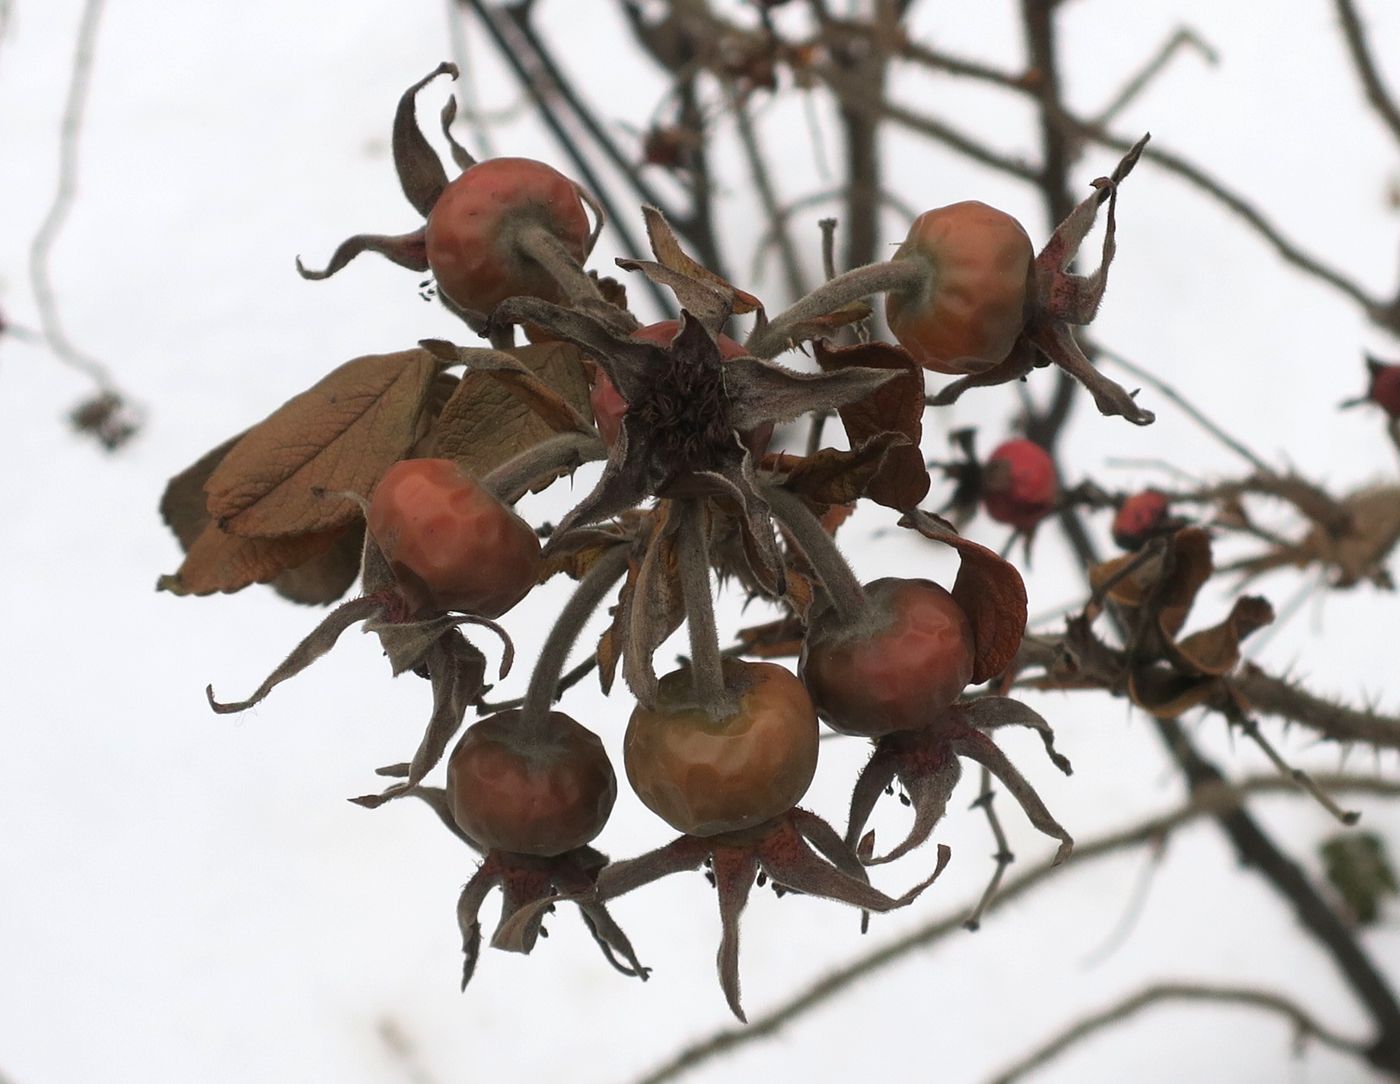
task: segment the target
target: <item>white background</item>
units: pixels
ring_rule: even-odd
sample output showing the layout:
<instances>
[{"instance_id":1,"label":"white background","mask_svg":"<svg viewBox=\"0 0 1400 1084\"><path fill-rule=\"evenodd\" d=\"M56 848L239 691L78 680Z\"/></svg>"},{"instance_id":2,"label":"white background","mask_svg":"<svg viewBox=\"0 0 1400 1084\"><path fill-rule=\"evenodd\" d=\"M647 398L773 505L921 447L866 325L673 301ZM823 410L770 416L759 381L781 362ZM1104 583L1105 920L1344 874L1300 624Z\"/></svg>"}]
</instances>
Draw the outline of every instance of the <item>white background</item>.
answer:
<instances>
[{"instance_id":1,"label":"white background","mask_svg":"<svg viewBox=\"0 0 1400 1084\"><path fill-rule=\"evenodd\" d=\"M243 696L318 617L255 588L235 597L180 599L151 590L180 557L154 510L166 478L348 357L466 333L443 309L418 300L414 275L367 256L326 284L300 281L291 258L321 262L344 235L412 228L388 158L389 121L400 90L448 55L446 5L436 1L109 2L100 30L75 206L54 255L54 281L70 331L150 413L144 435L114 458L68 432L61 415L87 388L36 345L0 340L0 885L0 1072L18 1084L201 1082L628 1081L690 1039L730 1023L713 975L714 896L693 874L624 899L614 910L655 975L645 987L609 971L574 915L561 914L531 959L485 952L472 988L461 996L454 901L475 860L416 803L367 812L344 802L415 745L430 704L425 682L390 679L374 642L351 631L332 656L243 717L213 717L202 688ZM1262 984L1294 995L1339 1030L1363 1036L1366 1020L1326 959L1207 822L1174 840L1126 943L1088 964L1129 907L1145 854L1069 869L1052 886L889 970L731 1060L707 1063L694 1080L840 1080L902 1070L915 1079L976 1081L1076 1015L1159 977ZM1185 56L1114 125L1195 157L1311 249L1383 293L1393 288L1400 217L1386 199L1400 172L1395 143L1364 107L1328 3L1079 3L1062 11L1069 101L1091 114L1179 23L1190 23L1223 54L1218 68ZM1396 470L1377 415L1333 409L1363 388L1362 348L1397 354L1344 298L1276 263L1258 237L1147 162L1125 185L1112 286L1096 334L1162 374L1255 448L1343 491ZM80 8L78 0L15 0L0 48L0 306L19 325L37 324L24 260L56 182L59 122ZM1319 1048L1294 1061L1285 1024L1244 1011L1167 1009L1146 1015L1047 1067L1042 1081L1364 1081L1367 1071ZM939 836L956 854L943 880L913 907L858 937L856 916L832 905L757 892L746 915L743 971L751 1016L875 943L974 899L990 869L991 844L966 782ZM1039 697L1077 771L1060 779L1031 735L1003 741L1065 824L1081 838L1176 803L1181 789L1144 721L1118 700ZM1305 674L1317 689L1397 709L1395 602L1363 587L1305 607L1260 653L1260 663ZM1080 406L1063 449L1072 474L1123 488L1162 476L1109 466L1111 457L1160 458L1206 479L1243 467L1148 389L1159 423L1144 432ZM606 119L642 125L662 87L650 70L630 68L610 3L541 0L544 23ZM1038 241L1047 233L1035 193L923 144L891 137L892 184L919 207L978 197L1018 214ZM1023 101L944 79L908 79L901 96L1002 148L1033 156L1035 132ZM1022 53L1012 5L923 2L919 31L940 46L1014 68ZM873 510L842 531L848 553L867 578L902 570L947 579L954 565L907 538L865 544L889 519ZM766 111L759 122L789 199L820 187L800 107ZM997 388L928 421L925 450L941 456L948 425L980 424L990 448L1015 414L1015 391ZM1062 544L1048 532L1027 575L1033 614L1050 613L1083 595ZM1330 819L1300 799L1273 798L1258 808L1278 839L1311 868ZM862 752L857 743L829 742L809 804L838 823ZM665 841L669 831L626 793L599 845L625 856ZM617 748L630 703L584 685L564 705ZM561 603L558 584L534 594L506 618L526 660ZM741 161L721 153L725 227L746 246L754 233ZM1373 1L1365 11L1391 86L1400 87L1400 8ZM473 28L476 89L491 107L520 100ZM526 115L493 133L506 153L563 159ZM1201 743L1240 773L1262 765L1213 718L1196 727ZM1335 768L1337 752L1270 723L1267 731L1303 765ZM1400 981L1400 944L1393 905L1365 946ZM1003 815L1023 867L1050 851L1003 798ZM929 848L877 878L896 891L924 876ZM1396 812L1359 802L1370 827L1398 838ZM1258 585L1281 606L1302 580L1286 571ZM1347 766L1395 777L1396 760L1362 751ZM1113 155L1090 148L1076 184L1111 169ZM772 278L744 282L778 309L786 299ZM972 535L999 547L1006 529L979 519ZM557 516L563 495L523 506L531 517ZM815 266L817 208L798 235ZM424 95L426 124L448 91L441 82ZM1197 615L1213 622L1227 604L1210 596ZM620 254L606 235L594 265Z\"/></svg>"}]
</instances>

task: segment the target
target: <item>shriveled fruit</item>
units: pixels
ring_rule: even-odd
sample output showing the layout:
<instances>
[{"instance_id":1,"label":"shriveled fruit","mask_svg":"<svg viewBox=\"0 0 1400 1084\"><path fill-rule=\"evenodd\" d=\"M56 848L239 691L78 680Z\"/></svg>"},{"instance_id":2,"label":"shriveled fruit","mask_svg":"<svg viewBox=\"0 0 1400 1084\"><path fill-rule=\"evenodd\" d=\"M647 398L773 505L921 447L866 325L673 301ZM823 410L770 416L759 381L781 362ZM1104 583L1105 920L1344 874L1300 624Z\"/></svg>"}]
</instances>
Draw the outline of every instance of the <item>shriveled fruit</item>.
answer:
<instances>
[{"instance_id":1,"label":"shriveled fruit","mask_svg":"<svg viewBox=\"0 0 1400 1084\"><path fill-rule=\"evenodd\" d=\"M1034 252L1029 237L1016 218L978 201L965 201L925 212L916 219L894 258L920 261L928 266L929 275L918 289L889 292L886 302L886 320L897 339L924 368L943 373L962 374L986 369L1006 359L1022 332L1031 300Z\"/></svg>"},{"instance_id":2,"label":"shriveled fruit","mask_svg":"<svg viewBox=\"0 0 1400 1084\"><path fill-rule=\"evenodd\" d=\"M1059 495L1059 486L1053 461L1046 450L1032 441L1022 438L1004 442L993 451L983 466L983 502L988 515L995 520L1015 527L1023 531L1030 531L1053 510Z\"/></svg>"},{"instance_id":3,"label":"shriveled fruit","mask_svg":"<svg viewBox=\"0 0 1400 1084\"><path fill-rule=\"evenodd\" d=\"M412 602L421 607L457 611L496 618L519 602L537 582L542 567L539 540L530 526L453 461L445 459L402 460L384 473L373 494L368 513L368 529Z\"/></svg>"},{"instance_id":4,"label":"shriveled fruit","mask_svg":"<svg viewBox=\"0 0 1400 1084\"><path fill-rule=\"evenodd\" d=\"M627 777L644 804L678 830L693 836L706 836L753 827L780 815L798 803L814 777L818 751L818 730L815 709L805 687L788 670L776 664L725 659L723 666L726 688L738 698L732 714L716 720L694 705L690 669L677 670L660 679L655 708L637 707L632 714L625 737L624 760Z\"/></svg>"},{"instance_id":5,"label":"shriveled fruit","mask_svg":"<svg viewBox=\"0 0 1400 1084\"><path fill-rule=\"evenodd\" d=\"M598 368L590 398L596 423L603 439L610 447L616 442L628 405L605 372ZM640 328L632 333L633 338L668 347L680 331L682 325L676 320L666 320ZM744 442L755 459L760 459L768 448L774 429L772 422L763 424L743 435ZM721 334L715 339L721 358L725 361L748 354L744 346L728 336Z\"/></svg>"},{"instance_id":6,"label":"shriveled fruit","mask_svg":"<svg viewBox=\"0 0 1400 1084\"><path fill-rule=\"evenodd\" d=\"M872 737L930 726L942 718L972 677L976 643L970 619L948 591L927 579L884 578L865 585L867 607L857 622L843 623L833 608L815 614L804 642L799 671L823 720L836 731Z\"/></svg>"},{"instance_id":7,"label":"shriveled fruit","mask_svg":"<svg viewBox=\"0 0 1400 1084\"><path fill-rule=\"evenodd\" d=\"M588 217L575 184L552 167L532 159L500 157L474 164L443 190L428 217L425 236L426 256L441 293L460 307L485 314L508 297L524 295L556 300L560 294L554 279L520 249L522 232L543 227L580 264L586 258L590 231Z\"/></svg>"},{"instance_id":8,"label":"shriveled fruit","mask_svg":"<svg viewBox=\"0 0 1400 1084\"><path fill-rule=\"evenodd\" d=\"M450 756L447 773L447 801L453 818L465 834L486 849L549 857L584 846L598 835L607 822L616 798L616 778L600 738L563 712L551 712L543 726L532 731L529 743L522 741L519 709L497 713L470 726Z\"/></svg>"}]
</instances>

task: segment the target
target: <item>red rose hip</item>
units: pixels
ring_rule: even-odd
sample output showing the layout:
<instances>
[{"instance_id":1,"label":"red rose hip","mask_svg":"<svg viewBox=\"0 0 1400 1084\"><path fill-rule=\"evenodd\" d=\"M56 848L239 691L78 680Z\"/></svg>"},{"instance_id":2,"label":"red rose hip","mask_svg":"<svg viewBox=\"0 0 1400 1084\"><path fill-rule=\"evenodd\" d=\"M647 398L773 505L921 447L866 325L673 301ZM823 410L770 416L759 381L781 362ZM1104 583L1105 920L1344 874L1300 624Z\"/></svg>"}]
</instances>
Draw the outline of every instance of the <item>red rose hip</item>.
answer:
<instances>
[{"instance_id":1,"label":"red rose hip","mask_svg":"<svg viewBox=\"0 0 1400 1084\"><path fill-rule=\"evenodd\" d=\"M947 590L929 580L884 578L865 585L867 608L857 622L843 623L831 608L815 616L804 642L799 671L823 720L836 731L870 737L927 727L939 719L972 679L975 657L975 638L969 618Z\"/></svg>"},{"instance_id":2,"label":"red rose hip","mask_svg":"<svg viewBox=\"0 0 1400 1084\"><path fill-rule=\"evenodd\" d=\"M541 569L540 542L530 526L450 459L419 459L401 461L387 470L374 490L367 518L368 529L405 590L418 605L494 618L514 607L537 582Z\"/></svg>"},{"instance_id":3,"label":"red rose hip","mask_svg":"<svg viewBox=\"0 0 1400 1084\"><path fill-rule=\"evenodd\" d=\"M450 756L447 773L447 800L452 816L462 831L484 848L551 857L585 845L598 835L607 822L616 798L616 778L600 738L563 712L550 712L542 731L527 744L521 741L518 709L495 714L470 726Z\"/></svg>"}]
</instances>

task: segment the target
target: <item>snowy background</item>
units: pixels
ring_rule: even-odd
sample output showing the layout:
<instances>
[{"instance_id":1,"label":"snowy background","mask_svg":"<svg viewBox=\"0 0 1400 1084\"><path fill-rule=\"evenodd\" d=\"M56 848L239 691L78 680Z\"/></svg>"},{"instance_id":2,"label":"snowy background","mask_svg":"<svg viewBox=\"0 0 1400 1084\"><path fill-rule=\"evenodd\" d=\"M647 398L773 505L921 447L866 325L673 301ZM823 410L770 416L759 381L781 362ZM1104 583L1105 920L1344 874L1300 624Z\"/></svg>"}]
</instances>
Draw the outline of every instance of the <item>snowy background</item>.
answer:
<instances>
[{"instance_id":1,"label":"snowy background","mask_svg":"<svg viewBox=\"0 0 1400 1084\"><path fill-rule=\"evenodd\" d=\"M0 339L0 763L0 1075L16 1084L303 1082L630 1081L690 1039L731 1023L713 976L715 901L698 875L675 878L618 903L615 912L655 975L645 987L608 970L576 917L561 913L532 958L487 952L462 996L454 901L475 860L416 802L369 813L344 802L415 745L429 706L426 682L390 679L374 640L349 632L333 655L242 717L212 716L202 689L244 696L318 618L266 592L185 600L151 590L180 554L154 511L166 478L348 357L466 333L442 308L419 301L414 275L367 256L326 284L300 281L292 257L319 264L348 233L412 228L388 158L389 121L400 91L451 53L446 4L376 0L110 0L100 23L75 204L53 255L54 286L72 338L105 361L149 417L143 435L113 458L69 432L62 414L88 387L36 344ZM1366 1020L1330 965L1261 882L1239 870L1216 828L1203 822L1172 841L1130 934L1105 956L1148 860L1143 850L1065 871L1051 886L885 971L770 1039L700 1069L694 1080L840 1080L897 1070L959 1084L978 1080L1078 1014L1160 977L1252 983L1293 994L1340 1031L1364 1036ZM1187 154L1252 198L1296 240L1383 293L1393 286L1400 216L1386 194L1400 179L1396 146L1367 110L1324 0L1263 5L1083 0L1062 9L1069 100L1092 114L1178 24L1189 23L1222 54L1217 68L1187 54L1114 125ZM1397 356L1350 302L1276 263L1258 237L1147 162L1124 187L1113 285L1095 332L1104 342L1165 376L1259 451L1345 491L1396 470L1377 415L1333 408L1364 388L1361 349ZM56 185L59 124L82 4L75 0L13 0L0 43L0 306L18 326L38 324L25 259ZM1318 1048L1294 1061L1285 1024L1247 1011L1170 1009L1154 1011L1047 1066L1041 1081L1367 1081L1365 1069ZM746 916L743 972L750 1015L875 944L975 899L990 871L991 840L971 801L974 774L939 833L956 857L936 888L859 939L855 915L823 903L756 892ZM1030 734L1003 741L1066 826L1081 839L1177 803L1181 788L1144 720L1108 698L1040 697L1077 774L1061 779ZM1397 708L1395 601L1363 588L1305 606L1257 653L1261 664L1308 674L1317 689ZM1078 407L1065 462L1116 488L1161 477L1108 460L1161 458L1202 478L1241 466L1149 389L1159 423L1144 431ZM654 72L624 64L611 2L542 0L554 41L606 117L641 127L662 87ZM1019 215L1039 242L1047 230L1034 193L926 145L891 137L894 184L920 207L977 197ZM1034 156L1032 116L1022 99L905 72L904 95L1000 147ZM924 1L918 26L937 45L1014 68L1022 53L1012 5ZM842 530L845 549L868 578L892 569L947 578L953 564L908 539L861 545L889 521L873 510ZM760 116L787 198L820 187L800 106ZM1082 596L1065 548L1047 531L1028 574L1032 615L1051 614ZM1322 810L1294 797L1262 800L1258 814L1315 873L1315 844L1335 828ZM621 857L658 844L670 831L625 792L599 845ZM861 745L833 741L807 803L840 823ZM630 703L583 683L563 705L618 749ZM974 394L945 416L996 441L1017 409L1014 391ZM560 584L535 593L505 619L526 660L561 603ZM466 29L477 94L491 108L520 102L477 28ZM1374 1L1365 12L1391 87L1400 86L1400 7ZM525 109L492 131L498 151L563 161ZM742 163L719 161L726 229L752 236ZM1212 718L1196 727L1202 745L1241 774L1264 764ZM1394 907L1364 943L1400 982L1400 916ZM1269 723L1267 730L1299 764L1332 769L1337 754ZM1019 869L1051 850L1003 801ZM877 877L898 891L923 876L929 849ZM1400 842L1397 812L1357 800L1369 826ZM1259 585L1281 607L1302 579L1280 572ZM1396 777L1396 759L1361 753L1347 766ZM1091 148L1076 183L1108 171L1115 156ZM558 515L562 493L523 506L533 519ZM818 208L798 236L816 266ZM972 535L999 547L1006 529L979 519ZM944 421L929 421L925 449L944 454ZM782 307L775 277L742 283ZM423 96L425 125L448 90L441 81ZM606 232L593 266L621 254ZM1224 615L1220 599L1202 598L1200 618ZM502 691L524 690L523 664Z\"/></svg>"}]
</instances>

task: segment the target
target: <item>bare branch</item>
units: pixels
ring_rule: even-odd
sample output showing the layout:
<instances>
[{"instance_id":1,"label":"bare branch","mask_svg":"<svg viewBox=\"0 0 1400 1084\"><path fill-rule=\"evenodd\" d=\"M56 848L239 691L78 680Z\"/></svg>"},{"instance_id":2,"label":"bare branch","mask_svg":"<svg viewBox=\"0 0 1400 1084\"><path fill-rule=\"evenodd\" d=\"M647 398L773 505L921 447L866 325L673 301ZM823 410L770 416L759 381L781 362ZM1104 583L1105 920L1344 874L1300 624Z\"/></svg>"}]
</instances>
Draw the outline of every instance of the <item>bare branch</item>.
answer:
<instances>
[{"instance_id":1,"label":"bare branch","mask_svg":"<svg viewBox=\"0 0 1400 1084\"><path fill-rule=\"evenodd\" d=\"M103 390L113 390L113 385L105 365L76 347L68 337L59 314L50 277L49 263L53 247L66 220L77 191L78 151L90 81L97 32L104 5L102 0L85 0L60 130L58 179L53 200L31 243L29 263L32 285L43 334L56 355L67 364L86 375Z\"/></svg>"},{"instance_id":2,"label":"bare branch","mask_svg":"<svg viewBox=\"0 0 1400 1084\"><path fill-rule=\"evenodd\" d=\"M1027 1054L1007 1069L989 1080L989 1084L1011 1084L1038 1069L1071 1047L1106 1028L1122 1022L1146 1009L1173 1002L1242 1005L1285 1017L1293 1026L1298 1046L1305 1040L1314 1039L1334 1049L1365 1059L1367 1043L1343 1036L1321 1023L1304 1008L1283 995L1252 987L1224 986L1202 983L1166 982L1152 985L1076 1022Z\"/></svg>"},{"instance_id":3,"label":"bare branch","mask_svg":"<svg viewBox=\"0 0 1400 1084\"><path fill-rule=\"evenodd\" d=\"M1363 85L1367 100L1396 139L1400 142L1400 108L1382 81L1372 56L1366 33L1353 0L1335 0L1335 7L1341 24L1344 37L1357 73Z\"/></svg>"},{"instance_id":4,"label":"bare branch","mask_svg":"<svg viewBox=\"0 0 1400 1084\"><path fill-rule=\"evenodd\" d=\"M1107 124L1133 101L1166 67L1177 52L1186 47L1191 47L1212 65L1218 63L1218 53L1190 27L1183 26L1177 29L1163 44L1136 75L1128 81L1120 91L1094 119L1094 124Z\"/></svg>"},{"instance_id":5,"label":"bare branch","mask_svg":"<svg viewBox=\"0 0 1400 1084\"><path fill-rule=\"evenodd\" d=\"M848 991L859 981L961 929L969 908L966 903L827 974L765 1013L751 1014L746 1028L725 1028L685 1047L672 1058L638 1080L635 1084L658 1084L675 1079L719 1055L772 1035L810 1010ZM1184 807L1076 846L1073 861L1058 867L1048 860L1005 882L1000 893L988 904L988 912L996 911L1044 883L1059 870L1079 870L1096 860L1138 845L1154 842L1199 818L1238 809L1249 795L1271 793L1297 794L1290 781L1271 775L1244 779L1233 785L1220 784L1198 788ZM1400 783L1352 775L1327 775L1318 781L1331 790L1389 797L1400 796Z\"/></svg>"}]
</instances>

